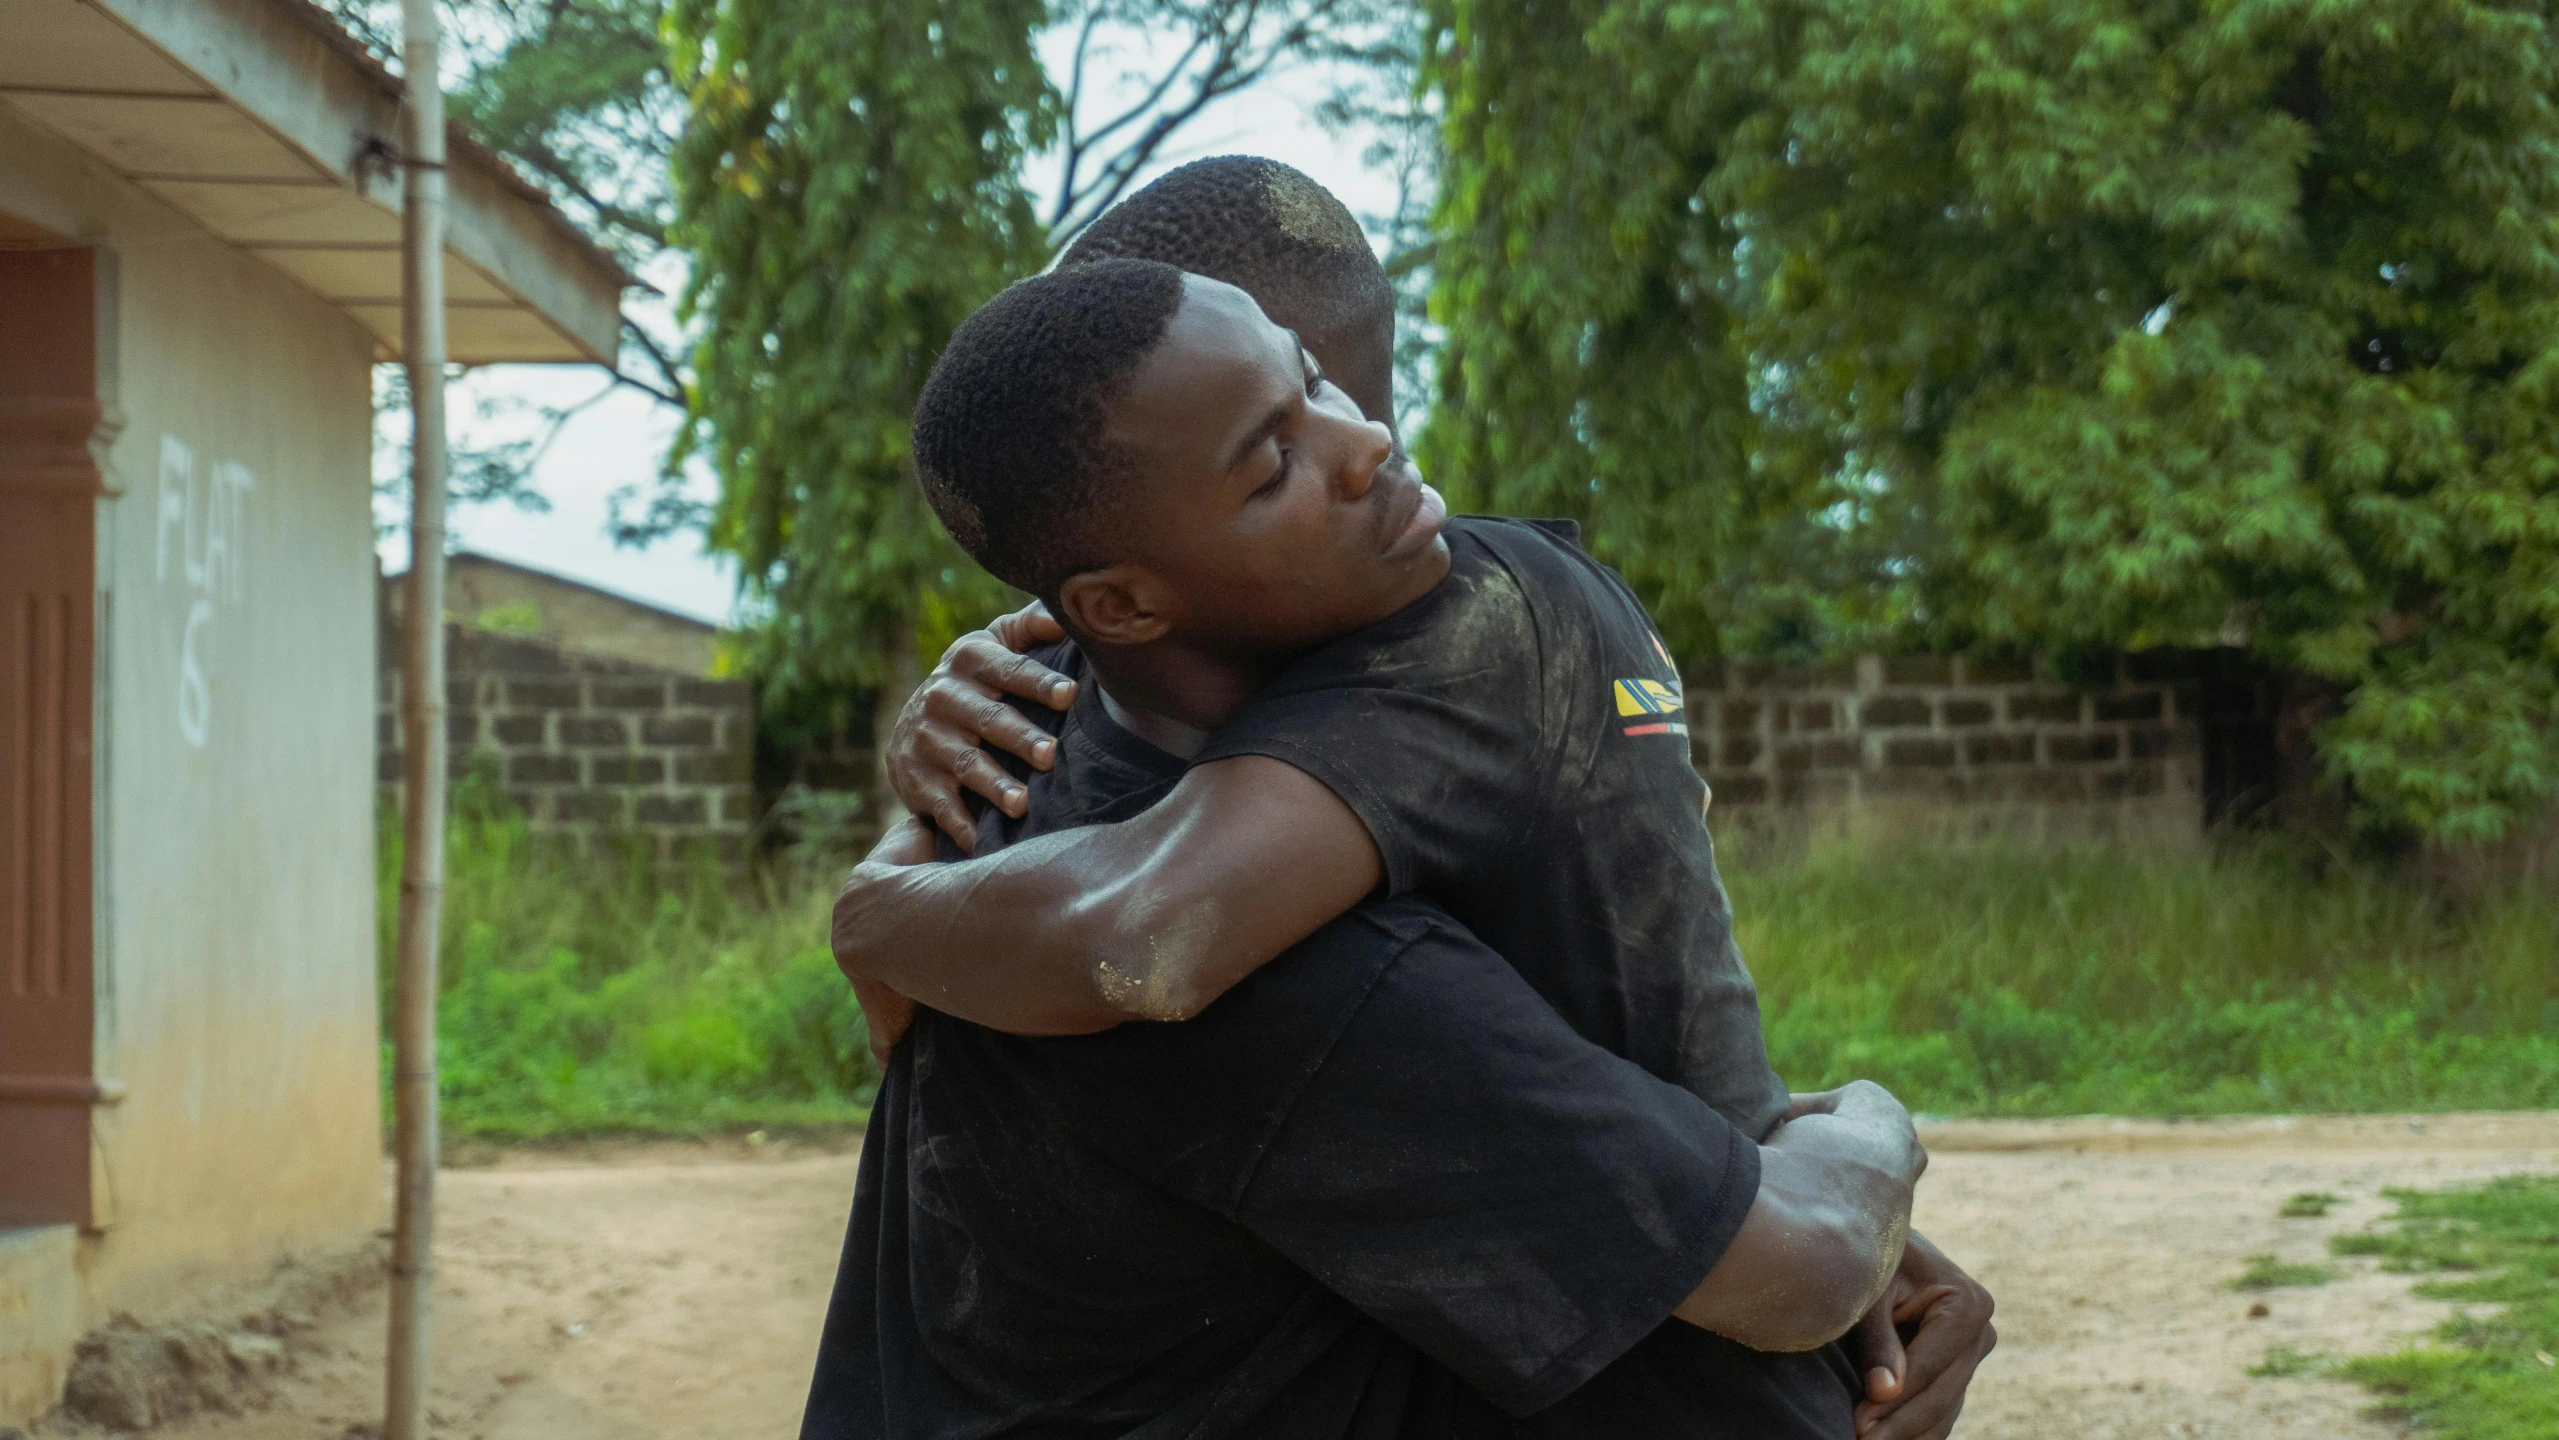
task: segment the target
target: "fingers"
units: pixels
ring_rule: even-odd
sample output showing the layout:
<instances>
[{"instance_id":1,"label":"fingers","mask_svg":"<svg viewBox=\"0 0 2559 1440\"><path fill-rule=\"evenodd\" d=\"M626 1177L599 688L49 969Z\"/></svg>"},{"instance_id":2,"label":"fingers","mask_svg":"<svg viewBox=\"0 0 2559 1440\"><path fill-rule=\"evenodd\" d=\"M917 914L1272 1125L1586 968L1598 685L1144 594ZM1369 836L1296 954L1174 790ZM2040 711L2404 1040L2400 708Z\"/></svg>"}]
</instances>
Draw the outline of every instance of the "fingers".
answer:
<instances>
[{"instance_id":1,"label":"fingers","mask_svg":"<svg viewBox=\"0 0 2559 1440\"><path fill-rule=\"evenodd\" d=\"M1061 709L1071 702L1075 689L1074 682L1039 662L1006 647L993 632L979 632L956 640L944 656L942 673L986 689Z\"/></svg>"},{"instance_id":2,"label":"fingers","mask_svg":"<svg viewBox=\"0 0 2559 1440\"><path fill-rule=\"evenodd\" d=\"M1840 1099L1840 1090L1798 1092L1791 1095L1789 1103L1781 1117L1782 1121L1790 1121L1810 1115L1835 1113Z\"/></svg>"},{"instance_id":3,"label":"fingers","mask_svg":"<svg viewBox=\"0 0 2559 1440\"><path fill-rule=\"evenodd\" d=\"M1054 739L1017 709L992 695L965 688L957 681L929 686L913 730L919 746L929 737L935 743L967 750L985 744L1013 755L1045 771L1054 761Z\"/></svg>"},{"instance_id":4,"label":"fingers","mask_svg":"<svg viewBox=\"0 0 2559 1440\"><path fill-rule=\"evenodd\" d=\"M1857 1327L1857 1349L1864 1372L1866 1391L1869 1402L1889 1402L1902 1396L1908 1371L1908 1358L1893 1318L1893 1296L1889 1293L1870 1308Z\"/></svg>"},{"instance_id":5,"label":"fingers","mask_svg":"<svg viewBox=\"0 0 2559 1440\"><path fill-rule=\"evenodd\" d=\"M1996 1344L1995 1330L1989 1322L1994 1305L1987 1291L1976 1284L1927 1286L1894 1307L1905 1322L1915 1314L1919 1319L1918 1331L1906 1346L1906 1377L1899 1397L1873 1397L1857 1411L1860 1440L1932 1440L1950 1430L1973 1372Z\"/></svg>"},{"instance_id":6,"label":"fingers","mask_svg":"<svg viewBox=\"0 0 2559 1440\"><path fill-rule=\"evenodd\" d=\"M1024 652L1043 645L1053 644L1066 638L1063 628L1051 615L1043 603L1035 600L1020 610L1000 617L989 625L988 630L1000 644L1015 652Z\"/></svg>"},{"instance_id":7,"label":"fingers","mask_svg":"<svg viewBox=\"0 0 2559 1440\"><path fill-rule=\"evenodd\" d=\"M949 757L950 768L961 784L994 803L1010 817L1019 818L1027 811L1027 790L981 749L969 745Z\"/></svg>"},{"instance_id":8,"label":"fingers","mask_svg":"<svg viewBox=\"0 0 2559 1440\"><path fill-rule=\"evenodd\" d=\"M876 1061L885 1069L892 1052L911 1024L915 1007L914 1002L885 985L875 981L855 980L853 984L865 1017L870 1049Z\"/></svg>"},{"instance_id":9,"label":"fingers","mask_svg":"<svg viewBox=\"0 0 2559 1440\"><path fill-rule=\"evenodd\" d=\"M1858 1408L1856 1423L1858 1440L1948 1440L1963 1409L1971 1378L1996 1345L1996 1328L1985 1325L1962 1356L1930 1383L1888 1408L1871 1404Z\"/></svg>"}]
</instances>

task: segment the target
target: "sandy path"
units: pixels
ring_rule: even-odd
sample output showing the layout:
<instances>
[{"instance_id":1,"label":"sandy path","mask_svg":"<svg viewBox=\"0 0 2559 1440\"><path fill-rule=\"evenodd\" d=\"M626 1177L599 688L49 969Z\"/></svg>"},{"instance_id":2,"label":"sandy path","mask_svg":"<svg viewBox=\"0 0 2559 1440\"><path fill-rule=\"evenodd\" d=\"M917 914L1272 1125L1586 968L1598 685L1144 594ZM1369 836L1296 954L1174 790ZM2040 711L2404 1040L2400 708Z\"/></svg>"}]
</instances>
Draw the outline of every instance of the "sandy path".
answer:
<instances>
[{"instance_id":1,"label":"sandy path","mask_svg":"<svg viewBox=\"0 0 2559 1440\"><path fill-rule=\"evenodd\" d=\"M2406 1282L2354 1261L2336 1285L2266 1294L2270 1316L2248 1319L2251 1299L2225 1287L2251 1253L2323 1259L2325 1237L2388 1211L2381 1187L2438 1184L2524 1170L2559 1170L2559 1115L2173 1125L2080 1122L1934 1126L1936 1161L1924 1186L1918 1223L1998 1294L2003 1346L1979 1379L1961 1435L1977 1440L2114 1440L2207 1437L2351 1440L2401 1433L2361 1414L2369 1398L2347 1385L2316 1379L2251 1379L2243 1372L2273 1346L2328 1353L2375 1350L2434 1323L2444 1308L2407 1297ZM792 1436L844 1224L854 1165L850 1154L749 1153L733 1146L631 1149L582 1161L536 1156L445 1176L435 1401L439 1440L659 1440ZM336 1440L378 1413L382 1312L379 1292L323 1322L272 1410L159 1431L172 1440ZM2347 1197L2325 1220L2276 1219L2281 1200L2306 1189Z\"/></svg>"}]
</instances>

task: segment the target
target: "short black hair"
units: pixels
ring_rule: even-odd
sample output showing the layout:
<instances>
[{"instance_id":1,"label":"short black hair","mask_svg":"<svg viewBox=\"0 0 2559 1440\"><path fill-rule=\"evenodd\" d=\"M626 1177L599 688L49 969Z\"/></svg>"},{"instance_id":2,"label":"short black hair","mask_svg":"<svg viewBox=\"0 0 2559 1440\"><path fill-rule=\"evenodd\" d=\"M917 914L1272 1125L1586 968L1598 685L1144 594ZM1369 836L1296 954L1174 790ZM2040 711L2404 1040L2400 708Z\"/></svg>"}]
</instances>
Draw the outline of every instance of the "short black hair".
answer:
<instances>
[{"instance_id":1,"label":"short black hair","mask_svg":"<svg viewBox=\"0 0 2559 1440\"><path fill-rule=\"evenodd\" d=\"M1106 212L1073 243L1059 263L1059 270L1113 258L1149 259L1229 283L1251 294L1284 322L1318 334L1392 309L1394 289L1358 222L1338 198L1306 174L1281 162L1254 156L1221 156L1192 162L1167 173Z\"/></svg>"},{"instance_id":2,"label":"short black hair","mask_svg":"<svg viewBox=\"0 0 2559 1440\"><path fill-rule=\"evenodd\" d=\"M953 538L997 578L1052 602L1065 578L1109 563L1094 542L1109 518L1131 460L1105 436L1106 408L1144 358L1160 343L1183 297L1184 273L1170 265L1142 260L1112 260L1018 281L967 319L954 334L919 395L913 422L913 451L922 491Z\"/></svg>"}]
</instances>

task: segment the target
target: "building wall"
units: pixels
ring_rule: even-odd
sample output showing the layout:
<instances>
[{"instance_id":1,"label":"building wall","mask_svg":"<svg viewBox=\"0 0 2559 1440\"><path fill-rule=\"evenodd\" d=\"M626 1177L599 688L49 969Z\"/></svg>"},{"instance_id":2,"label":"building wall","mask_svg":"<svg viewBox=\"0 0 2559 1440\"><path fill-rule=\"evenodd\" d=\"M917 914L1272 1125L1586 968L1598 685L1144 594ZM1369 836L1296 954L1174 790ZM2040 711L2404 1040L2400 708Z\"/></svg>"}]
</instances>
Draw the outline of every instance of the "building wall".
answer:
<instances>
[{"instance_id":1,"label":"building wall","mask_svg":"<svg viewBox=\"0 0 2559 1440\"><path fill-rule=\"evenodd\" d=\"M447 723L450 773L458 778L480 769L492 773L537 833L584 843L607 837L641 839L670 861L696 846L732 863L741 859L758 812L753 786L754 726L752 688L744 682L715 681L605 657L570 653L540 641L492 634L448 624ZM386 630L381 649L378 776L386 805L397 806L404 755L396 635Z\"/></svg>"},{"instance_id":2,"label":"building wall","mask_svg":"<svg viewBox=\"0 0 2559 1440\"><path fill-rule=\"evenodd\" d=\"M82 1242L86 1318L166 1306L210 1282L252 1275L285 1254L357 1241L383 1214L375 968L370 340L336 310L0 108L0 206L112 252L118 272L106 484L99 517L101 674L97 1073L127 1097L97 1112L99 1233Z\"/></svg>"},{"instance_id":3,"label":"building wall","mask_svg":"<svg viewBox=\"0 0 2559 1440\"><path fill-rule=\"evenodd\" d=\"M1690 678L1687 695L1693 757L1710 784L1717 824L1799 827L1815 822L1917 824L1976 833L1996 828L2060 840L2115 840L2197 844L2246 778L2217 774L2231 728L2263 730L2265 699L2208 657L2164 653L2118 657L2074 686L2028 664L1948 656L1878 657L1811 667L1739 664L1712 668Z\"/></svg>"},{"instance_id":4,"label":"building wall","mask_svg":"<svg viewBox=\"0 0 2559 1440\"><path fill-rule=\"evenodd\" d=\"M560 577L482 556L458 554L449 561L446 597L447 616L465 624L529 635L565 650L614 658L695 678L710 678L717 662L717 628ZM396 578L385 583L385 609L397 614L401 586ZM533 629L517 629L529 619Z\"/></svg>"}]
</instances>

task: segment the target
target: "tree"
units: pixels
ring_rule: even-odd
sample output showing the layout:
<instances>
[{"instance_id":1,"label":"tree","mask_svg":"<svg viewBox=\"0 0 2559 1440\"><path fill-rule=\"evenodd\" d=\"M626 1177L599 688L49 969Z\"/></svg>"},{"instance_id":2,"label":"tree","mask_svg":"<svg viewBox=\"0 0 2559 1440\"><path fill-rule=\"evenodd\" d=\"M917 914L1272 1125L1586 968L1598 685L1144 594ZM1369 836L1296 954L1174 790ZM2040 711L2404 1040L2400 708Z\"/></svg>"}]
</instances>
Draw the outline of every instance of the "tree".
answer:
<instances>
[{"instance_id":1,"label":"tree","mask_svg":"<svg viewBox=\"0 0 2559 1440\"><path fill-rule=\"evenodd\" d=\"M760 645L767 682L783 689L830 682L880 685L914 663L916 619L938 606L979 614L1002 597L941 533L911 476L907 419L934 357L962 318L1012 278L1038 268L1046 240L1019 177L1025 156L1049 139L1056 105L1031 46L1040 0L924 0L897 6L843 5L827 0L676 0L668 15L677 72L694 117L673 158L680 238L696 261L681 312L702 327L686 444L707 444L724 479L712 540L741 558L746 585L771 601Z\"/></svg>"},{"instance_id":2,"label":"tree","mask_svg":"<svg viewBox=\"0 0 2559 1440\"><path fill-rule=\"evenodd\" d=\"M1442 397L1448 459L1498 501L1573 499L1695 643L1756 639L1717 612L1734 579L1790 566L1821 581L1805 614L1812 642L2144 647L2235 642L2338 697L2317 738L2325 765L2370 821L2450 839L2488 838L2559 790L2559 133L2549 6L2442 0L2244 0L2208 7L2140 0L1759 0L1755 3L1446 0L1435 80L1449 99L1451 150L1438 300L1452 332ZM1657 558L1670 528L1626 524L1628 492L1668 506L1714 544L1694 574ZM1682 414L1710 443L1680 449Z\"/></svg>"}]
</instances>

